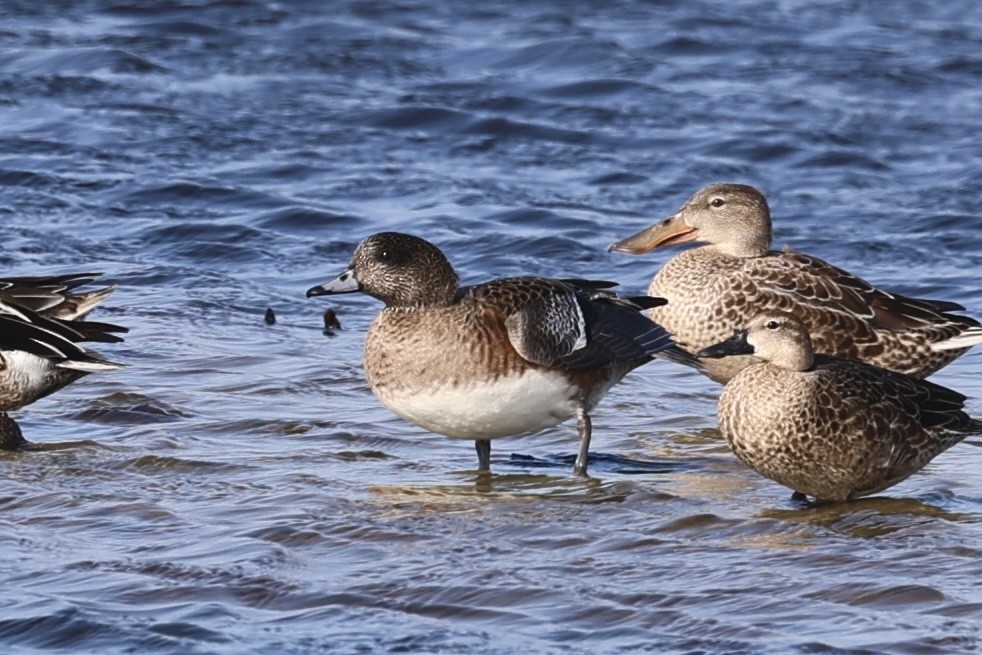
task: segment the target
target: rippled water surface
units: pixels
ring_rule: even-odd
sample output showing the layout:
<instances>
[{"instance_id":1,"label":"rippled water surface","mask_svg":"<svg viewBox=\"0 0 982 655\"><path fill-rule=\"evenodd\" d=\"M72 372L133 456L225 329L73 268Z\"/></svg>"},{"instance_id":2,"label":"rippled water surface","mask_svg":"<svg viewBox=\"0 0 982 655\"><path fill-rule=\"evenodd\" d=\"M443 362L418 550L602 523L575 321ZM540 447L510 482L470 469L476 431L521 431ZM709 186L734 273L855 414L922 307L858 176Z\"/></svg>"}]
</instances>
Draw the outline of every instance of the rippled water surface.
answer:
<instances>
[{"instance_id":1,"label":"rippled water surface","mask_svg":"<svg viewBox=\"0 0 982 655\"><path fill-rule=\"evenodd\" d=\"M431 435L392 416L371 397L360 368L362 335L380 305L368 297L304 300L304 289L339 273L359 239L382 228L412 231L443 246L467 282L516 273L611 278L638 293L671 252L636 258L605 253L605 245L672 211L696 188L719 179L757 184L771 198L778 244L792 244L901 292L958 301L981 316L982 5L972 0L896 3L841 1L484 2L32 1L0 3L0 264L5 275L101 269L120 288L97 316L131 327L126 343L103 350L130 367L91 377L16 414L25 434L43 450L0 455L0 644L6 654L50 651L168 653L748 653L953 654L982 649L982 439L970 439L882 497L831 507L805 508L734 460L715 428L715 384L659 361L634 373L595 412L593 480L570 477L574 425L495 445L491 480L477 477L472 445ZM982 415L982 353L964 356L935 378L970 395L972 412ZM324 335L321 312L335 308L344 329Z\"/></svg>"}]
</instances>

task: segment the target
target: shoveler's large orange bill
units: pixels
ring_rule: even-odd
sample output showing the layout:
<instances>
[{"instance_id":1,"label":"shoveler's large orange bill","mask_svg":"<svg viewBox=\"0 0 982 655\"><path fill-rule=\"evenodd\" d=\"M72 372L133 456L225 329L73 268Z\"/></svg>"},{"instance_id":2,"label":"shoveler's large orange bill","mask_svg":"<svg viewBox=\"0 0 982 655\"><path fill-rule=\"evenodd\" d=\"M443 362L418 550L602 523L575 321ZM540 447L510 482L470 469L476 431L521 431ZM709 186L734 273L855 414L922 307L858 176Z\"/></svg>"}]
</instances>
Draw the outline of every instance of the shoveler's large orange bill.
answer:
<instances>
[{"instance_id":1,"label":"shoveler's large orange bill","mask_svg":"<svg viewBox=\"0 0 982 655\"><path fill-rule=\"evenodd\" d=\"M687 225L678 212L660 222L624 239L615 242L609 246L608 250L630 254L642 254L656 248L670 246L694 240L698 237L698 230Z\"/></svg>"}]
</instances>

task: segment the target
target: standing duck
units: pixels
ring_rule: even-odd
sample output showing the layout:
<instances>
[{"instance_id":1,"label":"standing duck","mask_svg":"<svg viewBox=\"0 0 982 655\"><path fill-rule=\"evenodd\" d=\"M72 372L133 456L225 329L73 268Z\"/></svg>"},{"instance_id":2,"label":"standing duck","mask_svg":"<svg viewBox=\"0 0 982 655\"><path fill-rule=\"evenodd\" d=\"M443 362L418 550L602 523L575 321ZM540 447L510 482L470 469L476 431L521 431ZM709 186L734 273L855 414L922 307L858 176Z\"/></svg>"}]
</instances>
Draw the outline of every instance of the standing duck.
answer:
<instances>
[{"instance_id":1,"label":"standing duck","mask_svg":"<svg viewBox=\"0 0 982 655\"><path fill-rule=\"evenodd\" d=\"M952 302L916 299L880 290L856 276L816 258L789 250L772 251L771 215L765 197L754 187L737 184L713 184L697 192L675 213L655 225L611 245L609 250L634 254L696 240L708 244L676 255L655 275L647 293L668 299L667 305L650 310L649 316L668 330L680 346L693 353L727 337L759 313L776 310L789 312L798 317L808 328L815 351L857 359L919 378L927 377L982 341L982 328L977 320L951 313L965 308ZM753 360L744 356L703 363L706 374L722 384Z\"/></svg>"},{"instance_id":2,"label":"standing duck","mask_svg":"<svg viewBox=\"0 0 982 655\"><path fill-rule=\"evenodd\" d=\"M666 331L640 312L665 302L654 297L620 298L606 289L615 283L523 277L504 278L460 288L458 276L444 254L434 245L416 236L384 231L366 238L357 246L348 268L333 280L307 290L307 297L362 292L386 303L367 331L364 349L364 367L371 390L385 407L413 424L450 437L475 440L479 470L490 469L490 439L535 432L576 416L581 441L573 472L583 475L587 472L591 427L589 412L623 375L658 355L685 361L693 359L674 345Z\"/></svg>"},{"instance_id":3,"label":"standing duck","mask_svg":"<svg viewBox=\"0 0 982 655\"><path fill-rule=\"evenodd\" d=\"M85 316L114 290L113 286L87 292L75 292L76 288L98 278L99 272L46 277L21 277L0 279L0 449L14 449L27 445L18 425L7 413L27 405L60 389L91 372L114 370L122 365L107 360L79 345L85 342L115 343L123 340L114 333L125 333L127 328L105 323L86 321Z\"/></svg>"},{"instance_id":4,"label":"standing duck","mask_svg":"<svg viewBox=\"0 0 982 655\"><path fill-rule=\"evenodd\" d=\"M939 385L850 359L814 354L807 327L795 316L780 312L767 312L752 319L748 326L725 341L699 351L700 358L754 355L759 361L744 368L727 383L719 399L718 416L721 431L736 456L764 476L794 490L794 499L802 500L809 496L821 501L841 501L879 492L911 476L938 455L969 435L982 433L982 423L963 412L965 396Z\"/></svg>"}]
</instances>

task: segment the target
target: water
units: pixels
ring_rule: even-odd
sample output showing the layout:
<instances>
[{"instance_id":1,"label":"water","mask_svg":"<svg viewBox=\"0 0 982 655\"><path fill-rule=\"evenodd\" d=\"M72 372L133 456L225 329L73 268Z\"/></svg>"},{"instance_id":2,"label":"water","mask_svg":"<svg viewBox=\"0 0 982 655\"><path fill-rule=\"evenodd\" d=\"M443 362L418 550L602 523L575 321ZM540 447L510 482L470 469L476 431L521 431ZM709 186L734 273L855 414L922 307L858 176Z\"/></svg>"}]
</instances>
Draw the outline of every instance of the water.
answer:
<instances>
[{"instance_id":1,"label":"water","mask_svg":"<svg viewBox=\"0 0 982 655\"><path fill-rule=\"evenodd\" d=\"M445 653L970 653L982 642L982 441L972 438L881 498L808 510L789 503L787 491L740 466L715 431L713 383L661 362L636 371L595 413L593 480L568 475L576 430L570 425L496 445L490 483L475 476L473 446L426 433L392 416L373 400L360 371L362 334L379 306L369 298L305 300L303 290L340 272L358 240L381 228L412 231L441 245L468 282L517 273L612 278L639 292L670 252L638 258L605 254L605 245L674 210L695 188L718 179L756 184L771 198L778 245L793 244L897 291L957 301L982 316L980 218L977 188L982 149L982 6L970 0L936 3L762 1L615 3L504 2L462 3L200 1L181 4L108 0L50 3L9 0L0 5L0 264L5 275L102 269L120 287L98 316L131 327L126 343L103 351L131 365L118 373L95 375L16 414L25 434L44 451L0 455L0 642L5 652L276 653L440 652ZM974 413L982 413L979 353L972 353L935 377L969 395ZM331 306L344 328L333 336L322 334L322 311ZM272 306L280 320L268 327L262 316Z\"/></svg>"}]
</instances>

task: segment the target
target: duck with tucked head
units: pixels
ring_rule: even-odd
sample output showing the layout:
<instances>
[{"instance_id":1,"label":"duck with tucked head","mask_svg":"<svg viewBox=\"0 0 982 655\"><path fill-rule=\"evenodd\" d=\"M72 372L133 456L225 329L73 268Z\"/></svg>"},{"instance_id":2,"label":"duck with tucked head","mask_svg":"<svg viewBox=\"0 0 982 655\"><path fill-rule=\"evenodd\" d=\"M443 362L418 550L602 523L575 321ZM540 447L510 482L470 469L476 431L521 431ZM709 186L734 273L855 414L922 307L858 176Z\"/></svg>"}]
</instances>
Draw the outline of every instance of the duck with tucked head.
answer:
<instances>
[{"instance_id":1,"label":"duck with tucked head","mask_svg":"<svg viewBox=\"0 0 982 655\"><path fill-rule=\"evenodd\" d=\"M347 269L334 280L307 290L307 297L362 292L386 303L367 331L364 349L364 368L371 389L384 406L411 423L448 437L475 440L480 470L490 469L490 440L502 437L536 432L576 416L581 440L573 471L586 474L592 427L589 412L620 378L657 355L691 364L692 358L675 346L665 330L642 315L641 310L661 305L665 300L647 297L621 298L606 289L615 283L523 277L504 278L461 288L456 272L442 252L428 241L407 234L384 232L370 236L358 245Z\"/></svg>"},{"instance_id":2,"label":"duck with tucked head","mask_svg":"<svg viewBox=\"0 0 982 655\"><path fill-rule=\"evenodd\" d=\"M793 313L807 326L815 351L853 358L920 378L927 377L982 341L982 327L977 320L951 313L965 308L952 302L910 298L878 289L856 276L816 258L788 250L773 252L771 218L766 198L755 188L739 184L713 184L697 192L675 213L655 225L611 245L609 250L638 255L656 248L696 241L707 244L684 251L670 260L653 278L647 293L668 299L667 305L650 310L649 316L670 331L680 346L693 353L729 336L759 313L776 310ZM753 360L748 357L736 357L716 362L703 361L705 373L718 382L725 382Z\"/></svg>"},{"instance_id":3,"label":"duck with tucked head","mask_svg":"<svg viewBox=\"0 0 982 655\"><path fill-rule=\"evenodd\" d=\"M982 421L969 417L964 411L965 396L936 384L853 360L814 353L806 326L792 314L771 312L754 317L747 326L727 340L699 351L700 358L754 355L759 361L744 368L727 383L719 400L718 415L721 431L737 457L764 476L792 489L799 500L810 496L823 501L840 501L876 493L900 482L924 467L928 462L969 435L982 433Z\"/></svg>"}]
</instances>

